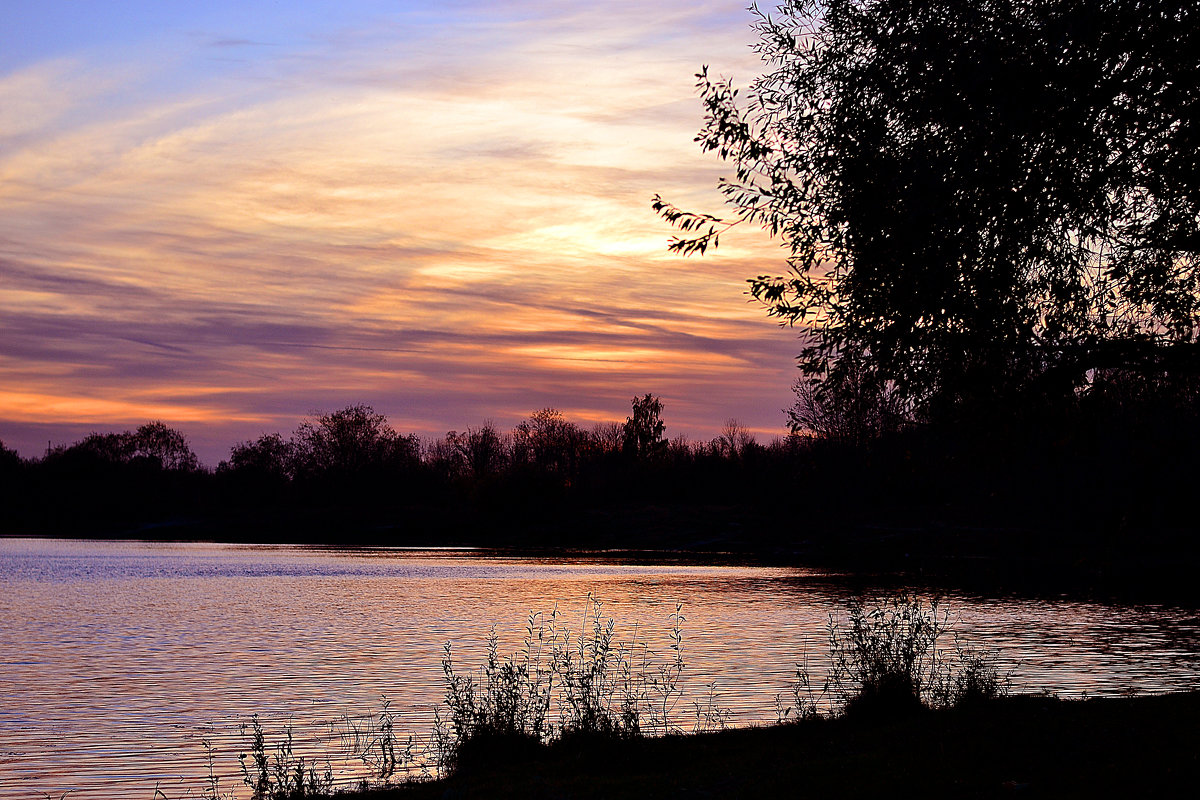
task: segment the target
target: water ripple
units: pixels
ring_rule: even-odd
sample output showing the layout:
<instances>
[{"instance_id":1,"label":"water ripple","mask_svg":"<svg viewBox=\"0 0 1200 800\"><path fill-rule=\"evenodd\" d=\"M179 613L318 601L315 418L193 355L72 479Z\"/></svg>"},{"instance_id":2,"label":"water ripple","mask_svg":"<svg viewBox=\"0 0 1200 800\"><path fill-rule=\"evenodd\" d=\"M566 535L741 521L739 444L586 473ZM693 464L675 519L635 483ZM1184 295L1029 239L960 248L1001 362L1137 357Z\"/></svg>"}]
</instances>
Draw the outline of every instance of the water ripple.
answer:
<instances>
[{"instance_id":1,"label":"water ripple","mask_svg":"<svg viewBox=\"0 0 1200 800\"><path fill-rule=\"evenodd\" d=\"M479 664L487 632L494 623L504 648L516 648L529 612L557 608L577 630L588 593L602 599L622 638L637 634L658 654L668 652L668 616L683 602L687 697L678 707L684 721L711 689L735 725L774 720L774 701L806 653L813 675L823 675L827 614L850 597L836 577L799 569L664 563L627 563L579 558L529 560L461 551L399 551L201 544L0 540L0 797L37 800L69 790L71 800L150 799L157 784L173 798L201 795L208 766L207 741L224 790L238 786L236 754L244 748L243 725L256 713L270 732L293 725L299 751L331 758L337 752L336 722L372 713L386 694L405 734L427 735L441 695L441 645L450 640L459 664ZM1195 610L1159 606L1117 607L1073 601L948 596L957 631L966 643L997 648L1018 689L1098 695L1195 689L1200 662L1200 619Z\"/></svg>"}]
</instances>

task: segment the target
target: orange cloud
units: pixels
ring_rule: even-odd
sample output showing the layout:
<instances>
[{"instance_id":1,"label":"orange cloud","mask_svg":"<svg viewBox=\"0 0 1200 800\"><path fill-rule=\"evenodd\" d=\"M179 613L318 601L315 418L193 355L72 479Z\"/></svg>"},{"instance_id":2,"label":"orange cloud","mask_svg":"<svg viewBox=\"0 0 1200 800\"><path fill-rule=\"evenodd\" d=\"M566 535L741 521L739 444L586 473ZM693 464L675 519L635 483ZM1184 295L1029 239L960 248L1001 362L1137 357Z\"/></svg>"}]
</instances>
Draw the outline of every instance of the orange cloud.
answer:
<instances>
[{"instance_id":1,"label":"orange cloud","mask_svg":"<svg viewBox=\"0 0 1200 800\"><path fill-rule=\"evenodd\" d=\"M85 54L0 77L0 172L0 382L0 437L7 422L102 422L160 417L200 426L242 421L245 429L350 402L371 402L401 423L429 431L465 426L490 415L502 424L545 404L623 420L633 393L665 394L675 427L710 436L731 415L761 429L781 428L796 343L744 298L744 278L783 267L777 246L751 231L733 235L713 257L685 261L664 252L670 230L647 207L654 192L718 210L713 184L722 169L691 143L701 110L692 96L692 73L708 59L752 72L748 29L729 25L742 3L667 3L652 8L620 2L600 8L526 5L518 23L498 12L484 21L393 40L396 31L340 32L302 50L264 51L245 73L169 84L134 55L109 69ZM180 53L164 69L195 66Z\"/></svg>"}]
</instances>

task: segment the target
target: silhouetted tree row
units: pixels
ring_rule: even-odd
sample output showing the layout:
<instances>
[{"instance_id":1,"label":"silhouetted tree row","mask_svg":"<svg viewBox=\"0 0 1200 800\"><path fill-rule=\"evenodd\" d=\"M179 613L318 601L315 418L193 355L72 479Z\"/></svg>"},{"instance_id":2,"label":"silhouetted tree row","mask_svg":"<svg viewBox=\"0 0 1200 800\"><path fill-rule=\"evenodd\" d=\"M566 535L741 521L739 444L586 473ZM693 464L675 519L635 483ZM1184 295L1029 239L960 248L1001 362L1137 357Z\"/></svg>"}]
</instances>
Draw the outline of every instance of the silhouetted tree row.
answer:
<instances>
[{"instance_id":1,"label":"silhouetted tree row","mask_svg":"<svg viewBox=\"0 0 1200 800\"><path fill-rule=\"evenodd\" d=\"M762 449L745 429L731 419L723 434L710 442L666 441L662 400L649 394L633 398L631 413L625 423L600 423L586 429L550 407L536 411L506 432L489 422L427 441L392 429L385 416L366 405L354 405L303 421L289 436L276 432L238 443L214 470L201 466L182 432L155 421L131 431L91 434L80 441L51 448L43 457L24 460L11 450L0 451L5 491L5 521L8 532L40 533L69 530L87 535L145 526L280 509L288 519L309 509L334 527L342 522L388 524L389 518L415 506L427 509L480 508L534 518L582 499L603 504L669 499L669 475L684 463L741 459L750 448Z\"/></svg>"},{"instance_id":2,"label":"silhouetted tree row","mask_svg":"<svg viewBox=\"0 0 1200 800\"><path fill-rule=\"evenodd\" d=\"M489 422L429 440L397 432L370 406L356 405L306 420L289 435L271 433L236 445L216 469L201 468L181 433L156 422L125 433L93 435L30 460L0 446L1 530L12 533L420 544L458 543L581 546L713 546L770 549L837 547L846 531L892 529L1026 531L1020 546L1034 559L1048 547L1086 559L1166 537L1178 552L1196 552L1193 491L1199 473L1194 456L1200 446L1200 394L1159 385L1139 374L1100 373L1069 407L1023 407L974 425L903 424L881 416L876 404L836 406L801 389L789 416L796 432L764 444L733 419L709 442L668 436L661 400L649 394L635 398L626 422L582 426L553 409L540 409L507 431ZM975 546L965 532L955 546Z\"/></svg>"}]
</instances>

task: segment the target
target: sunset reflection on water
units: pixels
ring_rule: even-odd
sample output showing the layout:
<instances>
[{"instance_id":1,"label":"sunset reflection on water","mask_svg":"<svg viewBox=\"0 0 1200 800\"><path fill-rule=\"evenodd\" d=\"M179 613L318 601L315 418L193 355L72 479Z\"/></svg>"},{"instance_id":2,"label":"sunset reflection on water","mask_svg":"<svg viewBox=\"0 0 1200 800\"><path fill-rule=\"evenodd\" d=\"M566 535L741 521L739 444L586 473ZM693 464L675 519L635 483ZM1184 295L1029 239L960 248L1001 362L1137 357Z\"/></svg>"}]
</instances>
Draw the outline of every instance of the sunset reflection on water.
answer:
<instances>
[{"instance_id":1,"label":"sunset reflection on water","mask_svg":"<svg viewBox=\"0 0 1200 800\"><path fill-rule=\"evenodd\" d=\"M488 631L495 624L502 653L518 647L529 613L559 611L561 623L578 631L589 593L603 602L603 613L615 619L618 640L637 634L665 659L670 614L683 603L684 697L676 709L679 724L689 729L697 701L714 681L717 700L737 726L775 720L775 694L785 692L796 662L806 654L814 677L824 675L826 622L852 595L839 576L804 569L662 560L635 562L577 557L518 558L477 551L344 550L279 546L0 539L0 797L41 799L73 788L72 800L152 796L156 783L172 798L199 794L207 768L202 738L212 742L223 789L235 788L241 725L257 713L270 733L291 721L302 747L333 757L333 727L341 718L374 713L386 695L404 735L426 736L442 694L441 647L451 641L458 665L479 665ZM948 593L944 602L964 643L996 648L1018 691L1052 691L1068 696L1195 689L1200 662L1200 619L1194 609L1155 606L1119 607L1068 599L988 598Z\"/></svg>"}]
</instances>

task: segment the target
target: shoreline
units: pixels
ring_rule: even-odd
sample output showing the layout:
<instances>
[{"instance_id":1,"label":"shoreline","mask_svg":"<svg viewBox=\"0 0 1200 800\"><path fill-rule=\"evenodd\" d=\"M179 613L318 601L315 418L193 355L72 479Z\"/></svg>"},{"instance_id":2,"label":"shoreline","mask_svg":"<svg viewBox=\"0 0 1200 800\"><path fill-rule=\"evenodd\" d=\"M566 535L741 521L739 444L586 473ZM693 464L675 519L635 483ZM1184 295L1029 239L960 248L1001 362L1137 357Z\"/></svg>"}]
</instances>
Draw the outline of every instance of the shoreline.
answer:
<instances>
[{"instance_id":1,"label":"shoreline","mask_svg":"<svg viewBox=\"0 0 1200 800\"><path fill-rule=\"evenodd\" d=\"M1162 695L1069 700L1033 695L1015 695L965 709L926 711L890 718L818 718L788 724L630 740L591 738L523 749L520 758L486 762L446 778L347 793L361 800L399 800L456 797L538 798L677 797L752 797L801 796L849 798L892 796L951 797L1006 797L1187 796L1200 763L1199 692Z\"/></svg>"},{"instance_id":2,"label":"shoreline","mask_svg":"<svg viewBox=\"0 0 1200 800\"><path fill-rule=\"evenodd\" d=\"M105 530L4 531L3 538L200 542L366 549L476 551L512 556L722 562L814 569L849 580L997 594L1040 596L1065 593L1105 601L1200 604L1200 585L1193 579L1200 566L1193 531L1163 530L1124 535L1119 543L1104 532L1094 532L1090 549L1081 546L1082 533L1037 527L1019 528L937 523L892 525L850 524L807 529L798 535L760 535L774 528L773 521L737 507L682 508L658 505L528 521L485 518L435 521L421 514L404 525L364 524L355 521L279 519L259 525L255 519L170 519L148 524L115 525Z\"/></svg>"}]
</instances>

